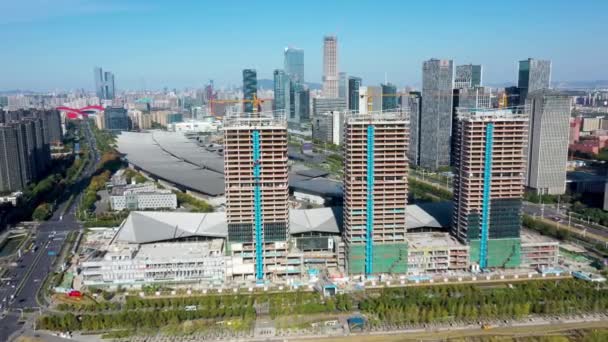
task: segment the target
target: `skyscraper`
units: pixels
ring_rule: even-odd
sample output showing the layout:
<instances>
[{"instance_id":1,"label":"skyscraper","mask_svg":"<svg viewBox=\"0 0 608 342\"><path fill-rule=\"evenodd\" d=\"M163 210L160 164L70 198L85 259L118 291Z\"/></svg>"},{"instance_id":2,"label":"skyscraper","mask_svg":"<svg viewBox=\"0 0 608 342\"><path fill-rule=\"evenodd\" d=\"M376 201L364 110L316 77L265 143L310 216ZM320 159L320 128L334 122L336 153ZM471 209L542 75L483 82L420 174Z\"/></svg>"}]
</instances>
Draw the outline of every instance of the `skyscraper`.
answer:
<instances>
[{"instance_id":1,"label":"skyscraper","mask_svg":"<svg viewBox=\"0 0 608 342\"><path fill-rule=\"evenodd\" d=\"M292 47L286 47L284 53L284 68L285 72L290 78L294 82L304 84L305 80L304 75L304 50Z\"/></svg>"},{"instance_id":2,"label":"skyscraper","mask_svg":"<svg viewBox=\"0 0 608 342\"><path fill-rule=\"evenodd\" d=\"M11 124L0 124L0 191L4 192L20 190L24 188L26 184L22 172L23 171L22 164L18 141L18 130Z\"/></svg>"},{"instance_id":3,"label":"skyscraper","mask_svg":"<svg viewBox=\"0 0 608 342\"><path fill-rule=\"evenodd\" d=\"M457 133L455 139L454 207L451 231L456 238L470 245L470 255L471 263L477 263L482 270L489 267L516 267L520 264L521 254L520 232L521 218L521 209L524 186L523 181L526 163L525 151L527 140L527 130L528 118L520 108L491 110L459 109L457 115Z\"/></svg>"},{"instance_id":4,"label":"skyscraper","mask_svg":"<svg viewBox=\"0 0 608 342\"><path fill-rule=\"evenodd\" d=\"M323 96L330 98L336 98L339 96L338 75L338 63L337 40L337 36L325 36L324 39L323 73Z\"/></svg>"},{"instance_id":5,"label":"skyscraper","mask_svg":"<svg viewBox=\"0 0 608 342\"><path fill-rule=\"evenodd\" d=\"M294 98L295 111L299 124L309 122L310 120L310 115L311 111L310 104L310 90L305 86L299 85L295 92L295 100Z\"/></svg>"},{"instance_id":6,"label":"skyscraper","mask_svg":"<svg viewBox=\"0 0 608 342\"><path fill-rule=\"evenodd\" d=\"M243 103L244 112L249 113L253 113L254 109L254 105L253 101L255 96L257 96L257 74L255 69L243 69L243 91L244 105Z\"/></svg>"},{"instance_id":7,"label":"skyscraper","mask_svg":"<svg viewBox=\"0 0 608 342\"><path fill-rule=\"evenodd\" d=\"M452 60L445 60L431 59L423 63L422 100L420 127L420 145L419 162L422 167L434 170L450 165L450 157L452 128L453 64Z\"/></svg>"},{"instance_id":8,"label":"skyscraper","mask_svg":"<svg viewBox=\"0 0 608 342\"><path fill-rule=\"evenodd\" d=\"M344 99L338 98L313 98L313 114L316 115L322 114L334 111L345 111L347 107L346 108L346 103Z\"/></svg>"},{"instance_id":9,"label":"skyscraper","mask_svg":"<svg viewBox=\"0 0 608 342\"><path fill-rule=\"evenodd\" d=\"M348 100L347 104L350 111L355 111L355 112L359 111L359 89L362 85L362 78L352 76L348 78Z\"/></svg>"},{"instance_id":10,"label":"skyscraper","mask_svg":"<svg viewBox=\"0 0 608 342\"><path fill-rule=\"evenodd\" d=\"M348 78L346 73L345 72L341 72L339 73L338 92L338 97L341 98L345 99L348 107Z\"/></svg>"},{"instance_id":11,"label":"skyscraper","mask_svg":"<svg viewBox=\"0 0 608 342\"><path fill-rule=\"evenodd\" d=\"M224 124L224 157L226 208L226 214L228 226L228 238L233 250L248 251L243 255L244 261L251 261L254 266L256 280L262 280L267 273L278 272L278 268L272 269L266 265L281 256L265 252L272 248L285 248L284 243L287 239L288 231L288 195L287 138L287 125L284 117L263 112L257 117L226 117Z\"/></svg>"},{"instance_id":12,"label":"skyscraper","mask_svg":"<svg viewBox=\"0 0 608 342\"><path fill-rule=\"evenodd\" d=\"M381 85L382 91L382 99L381 97L382 105L382 111L396 110L398 107L397 98L398 98L396 86L390 83Z\"/></svg>"},{"instance_id":13,"label":"skyscraper","mask_svg":"<svg viewBox=\"0 0 608 342\"><path fill-rule=\"evenodd\" d=\"M541 194L561 195L565 193L566 183L566 174L569 139L569 128L571 113L571 98L566 94L545 89L528 93L526 107L529 112L530 126L529 133L528 166L526 174L526 185Z\"/></svg>"},{"instance_id":14,"label":"skyscraper","mask_svg":"<svg viewBox=\"0 0 608 342\"><path fill-rule=\"evenodd\" d=\"M346 243L348 274L403 273L407 271L408 260L406 236L406 218L408 161L406 156L408 144L408 124L405 114L400 112L376 112L365 114L353 113L346 116L345 120L343 148L344 154L344 239Z\"/></svg>"},{"instance_id":15,"label":"skyscraper","mask_svg":"<svg viewBox=\"0 0 608 342\"><path fill-rule=\"evenodd\" d=\"M110 72L103 72L102 68L98 67L94 67L94 75L96 94L99 99L104 100L109 100L114 99L115 95L115 87L114 74Z\"/></svg>"},{"instance_id":16,"label":"skyscraper","mask_svg":"<svg viewBox=\"0 0 608 342\"><path fill-rule=\"evenodd\" d=\"M551 61L547 60L538 60L529 58L526 60L519 61L519 73L518 82L520 105L524 105L528 93L538 90L550 88L551 72Z\"/></svg>"},{"instance_id":17,"label":"skyscraper","mask_svg":"<svg viewBox=\"0 0 608 342\"><path fill-rule=\"evenodd\" d=\"M278 111L284 111L288 108L289 100L289 92L290 82L289 78L283 70L277 69L273 71L274 89L274 93L273 110Z\"/></svg>"},{"instance_id":18,"label":"skyscraper","mask_svg":"<svg viewBox=\"0 0 608 342\"><path fill-rule=\"evenodd\" d=\"M454 90L455 97L454 100L454 110L458 109L455 107L468 108L475 108L479 109L486 108L492 108L492 93L490 88L477 86L475 87L467 87Z\"/></svg>"},{"instance_id":19,"label":"skyscraper","mask_svg":"<svg viewBox=\"0 0 608 342\"><path fill-rule=\"evenodd\" d=\"M456 66L456 73L454 81L454 88L471 88L478 87L482 85L482 65L477 65L469 64L467 65L462 65Z\"/></svg>"},{"instance_id":20,"label":"skyscraper","mask_svg":"<svg viewBox=\"0 0 608 342\"><path fill-rule=\"evenodd\" d=\"M406 112L409 113L409 121L410 139L408 151L409 162L413 165L419 165L420 141L420 123L421 105L422 101L420 92L410 92L402 106L406 107Z\"/></svg>"}]
</instances>

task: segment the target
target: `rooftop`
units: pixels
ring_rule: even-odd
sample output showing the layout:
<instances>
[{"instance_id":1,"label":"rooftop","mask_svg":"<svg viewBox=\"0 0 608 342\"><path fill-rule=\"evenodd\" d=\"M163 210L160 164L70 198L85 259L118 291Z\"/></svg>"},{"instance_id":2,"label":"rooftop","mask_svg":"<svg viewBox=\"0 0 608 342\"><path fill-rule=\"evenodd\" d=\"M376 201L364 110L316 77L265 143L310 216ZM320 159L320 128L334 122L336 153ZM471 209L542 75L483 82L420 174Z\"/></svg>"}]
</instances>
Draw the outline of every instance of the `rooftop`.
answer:
<instances>
[{"instance_id":1,"label":"rooftop","mask_svg":"<svg viewBox=\"0 0 608 342\"><path fill-rule=\"evenodd\" d=\"M115 237L115 240L124 242L135 243L147 243L187 237L199 236L227 238L227 224L224 212L210 213L157 212L155 211L132 211L121 225L120 229Z\"/></svg>"},{"instance_id":2,"label":"rooftop","mask_svg":"<svg viewBox=\"0 0 608 342\"><path fill-rule=\"evenodd\" d=\"M165 241L179 238L192 237L226 238L228 234L228 229L225 212L203 213L170 212L156 211L132 211L121 225L113 240L117 242L135 243L139 244ZM299 234L309 232L321 232L333 234L339 234L343 223L343 207L324 207L326 208L303 209L289 209L289 226L290 234ZM421 207L416 205L408 205L406 211L408 229L424 227L435 228L443 228L442 219L438 220Z\"/></svg>"},{"instance_id":3,"label":"rooftop","mask_svg":"<svg viewBox=\"0 0 608 342\"><path fill-rule=\"evenodd\" d=\"M224 193L224 174L223 156L219 152L222 146L215 146L211 148L204 146L199 146L195 140L189 139L179 132L152 131L144 133L124 132L117 137L117 147L120 153L124 154L126 159L132 164L153 176L209 196L218 196ZM324 196L342 197L342 183L322 178L324 171L316 170L305 171L302 170L290 173L290 186L295 190L308 192ZM322 159L316 157L305 157L313 162L321 162Z\"/></svg>"},{"instance_id":4,"label":"rooftop","mask_svg":"<svg viewBox=\"0 0 608 342\"><path fill-rule=\"evenodd\" d=\"M178 184L197 192L211 196L216 196L224 194L223 159L221 155L207 151L178 133L156 132L152 133L124 132L117 137L117 148L128 159L130 163L157 177L172 183Z\"/></svg>"},{"instance_id":5,"label":"rooftop","mask_svg":"<svg viewBox=\"0 0 608 342\"><path fill-rule=\"evenodd\" d=\"M406 238L411 249L416 249L432 247L465 247L465 245L460 242L455 238L448 233L436 232L426 232L422 233L411 233L406 235Z\"/></svg>"},{"instance_id":6,"label":"rooftop","mask_svg":"<svg viewBox=\"0 0 608 342\"><path fill-rule=\"evenodd\" d=\"M287 128L287 123L284 110L279 110L275 111L266 111L255 113L246 113L240 112L232 114L226 115L223 122L225 130L226 129L248 127L260 127L275 126L285 128Z\"/></svg>"},{"instance_id":7,"label":"rooftop","mask_svg":"<svg viewBox=\"0 0 608 342\"><path fill-rule=\"evenodd\" d=\"M328 208L320 208L301 210L290 210L289 214L290 224L289 228L290 234L296 234L308 232L322 232L335 234L339 234L342 223L342 207Z\"/></svg>"},{"instance_id":8,"label":"rooftop","mask_svg":"<svg viewBox=\"0 0 608 342\"><path fill-rule=\"evenodd\" d=\"M515 107L493 109L481 108L463 108L459 107L457 110L457 118L463 120L485 121L508 120L515 120L528 121L528 115L524 113L524 106L517 106Z\"/></svg>"},{"instance_id":9,"label":"rooftop","mask_svg":"<svg viewBox=\"0 0 608 342\"><path fill-rule=\"evenodd\" d=\"M528 229L522 228L520 232L521 242L523 244L530 243L558 243L558 241L557 240L547 236L545 236L535 232Z\"/></svg>"},{"instance_id":10,"label":"rooftop","mask_svg":"<svg viewBox=\"0 0 608 342\"><path fill-rule=\"evenodd\" d=\"M198 259L213 256L218 256L222 254L223 241L220 239L216 239L210 241L174 243L158 243L141 245L134 259L155 260L161 259L163 263L169 260L175 260L179 262L183 262L189 259Z\"/></svg>"}]
</instances>

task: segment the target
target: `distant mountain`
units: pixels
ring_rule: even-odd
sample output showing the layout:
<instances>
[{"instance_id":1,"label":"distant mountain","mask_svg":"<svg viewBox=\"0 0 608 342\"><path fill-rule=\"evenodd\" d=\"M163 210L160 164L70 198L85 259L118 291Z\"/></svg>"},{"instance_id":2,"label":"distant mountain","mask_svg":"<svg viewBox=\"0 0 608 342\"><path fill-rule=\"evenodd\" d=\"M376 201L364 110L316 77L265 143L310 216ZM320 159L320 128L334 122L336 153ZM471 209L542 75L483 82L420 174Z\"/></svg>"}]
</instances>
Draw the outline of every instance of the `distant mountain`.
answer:
<instances>
[{"instance_id":1,"label":"distant mountain","mask_svg":"<svg viewBox=\"0 0 608 342\"><path fill-rule=\"evenodd\" d=\"M258 82L258 88L263 89L273 89L274 87L274 81L269 79L258 79L257 84ZM317 90L322 88L322 85L318 83L306 82L304 83L312 90Z\"/></svg>"},{"instance_id":2,"label":"distant mountain","mask_svg":"<svg viewBox=\"0 0 608 342\"><path fill-rule=\"evenodd\" d=\"M4 95L5 96L9 95L26 94L36 94L36 92L29 90L22 90L16 89L14 90L6 90L4 91L0 90L0 95Z\"/></svg>"},{"instance_id":3,"label":"distant mountain","mask_svg":"<svg viewBox=\"0 0 608 342\"><path fill-rule=\"evenodd\" d=\"M589 89L604 88L604 89L608 88L608 80L591 80L589 81L565 81L553 82L553 87L557 88L580 89Z\"/></svg>"}]
</instances>

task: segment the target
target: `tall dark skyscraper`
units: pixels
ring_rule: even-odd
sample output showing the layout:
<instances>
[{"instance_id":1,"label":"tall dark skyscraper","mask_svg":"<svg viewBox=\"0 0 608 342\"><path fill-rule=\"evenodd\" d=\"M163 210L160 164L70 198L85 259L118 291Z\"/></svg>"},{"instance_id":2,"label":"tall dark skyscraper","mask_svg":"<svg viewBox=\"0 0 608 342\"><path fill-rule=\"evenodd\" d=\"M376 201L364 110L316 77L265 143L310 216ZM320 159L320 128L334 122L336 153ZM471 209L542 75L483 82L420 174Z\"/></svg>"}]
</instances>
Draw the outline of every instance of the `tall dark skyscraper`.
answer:
<instances>
[{"instance_id":1,"label":"tall dark skyscraper","mask_svg":"<svg viewBox=\"0 0 608 342\"><path fill-rule=\"evenodd\" d=\"M420 141L420 125L421 105L422 101L420 92L410 92L406 98L402 98L402 105L409 114L410 132L410 142L408 150L408 157L411 165L419 165Z\"/></svg>"},{"instance_id":2,"label":"tall dark skyscraper","mask_svg":"<svg viewBox=\"0 0 608 342\"><path fill-rule=\"evenodd\" d=\"M283 70L277 69L273 71L274 88L274 93L273 110L278 111L284 111L288 108L290 91L289 93L290 82L289 78Z\"/></svg>"},{"instance_id":3,"label":"tall dark skyscraper","mask_svg":"<svg viewBox=\"0 0 608 342\"><path fill-rule=\"evenodd\" d=\"M422 167L434 170L450 165L451 137L452 133L453 79L453 60L445 60L431 59L423 63L422 99L422 103L420 123L420 141L419 162Z\"/></svg>"},{"instance_id":4,"label":"tall dark skyscraper","mask_svg":"<svg viewBox=\"0 0 608 342\"><path fill-rule=\"evenodd\" d=\"M398 98L396 86L390 83L381 85L382 91L382 110L385 111L390 110L394 110L398 108L397 98Z\"/></svg>"},{"instance_id":5,"label":"tall dark skyscraper","mask_svg":"<svg viewBox=\"0 0 608 342\"><path fill-rule=\"evenodd\" d=\"M351 111L359 111L359 89L362 85L362 78L352 76L348 78L348 109Z\"/></svg>"},{"instance_id":6,"label":"tall dark skyscraper","mask_svg":"<svg viewBox=\"0 0 608 342\"><path fill-rule=\"evenodd\" d=\"M22 167L21 157L19 149L18 131L13 124L2 124L0 127L0 191L14 191L23 189L25 186L25 180L22 174Z\"/></svg>"},{"instance_id":7,"label":"tall dark skyscraper","mask_svg":"<svg viewBox=\"0 0 608 342\"><path fill-rule=\"evenodd\" d=\"M338 97L346 100L348 106L348 77L346 72L340 72L338 78L339 78L338 85Z\"/></svg>"},{"instance_id":8,"label":"tall dark skyscraper","mask_svg":"<svg viewBox=\"0 0 608 342\"><path fill-rule=\"evenodd\" d=\"M110 72L104 72L99 66L94 69L94 74L96 94L99 99L105 100L109 100L114 99L115 95L115 87L114 74Z\"/></svg>"},{"instance_id":9,"label":"tall dark skyscraper","mask_svg":"<svg viewBox=\"0 0 608 342\"><path fill-rule=\"evenodd\" d=\"M297 114L299 123L304 123L310 121L310 114L311 110L310 105L310 90L306 87L300 86L295 93L295 98L294 102L295 106L295 111Z\"/></svg>"},{"instance_id":10,"label":"tall dark skyscraper","mask_svg":"<svg viewBox=\"0 0 608 342\"><path fill-rule=\"evenodd\" d=\"M291 80L297 83L305 83L304 74L304 50L292 47L287 47L284 52L284 69L285 73L289 76Z\"/></svg>"},{"instance_id":11,"label":"tall dark skyscraper","mask_svg":"<svg viewBox=\"0 0 608 342\"><path fill-rule=\"evenodd\" d=\"M244 108L244 112L248 113L252 113L254 110L254 105L253 100L257 93L257 73L255 69L243 69L243 96L245 101L243 106Z\"/></svg>"},{"instance_id":12,"label":"tall dark skyscraper","mask_svg":"<svg viewBox=\"0 0 608 342\"><path fill-rule=\"evenodd\" d=\"M518 86L519 90L519 102L522 106L524 104L528 93L538 90L547 89L550 87L551 73L551 61L547 60L539 60L528 58L527 60L523 60L519 62Z\"/></svg>"}]
</instances>

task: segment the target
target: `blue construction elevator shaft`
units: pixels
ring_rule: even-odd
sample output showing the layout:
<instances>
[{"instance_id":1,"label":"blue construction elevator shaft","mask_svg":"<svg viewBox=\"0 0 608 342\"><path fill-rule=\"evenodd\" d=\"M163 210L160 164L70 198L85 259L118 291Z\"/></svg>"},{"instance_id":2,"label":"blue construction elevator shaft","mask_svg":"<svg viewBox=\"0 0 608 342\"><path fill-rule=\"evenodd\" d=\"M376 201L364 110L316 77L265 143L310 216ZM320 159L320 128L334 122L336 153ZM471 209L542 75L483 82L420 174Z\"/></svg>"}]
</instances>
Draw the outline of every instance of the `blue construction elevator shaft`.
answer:
<instances>
[{"instance_id":1,"label":"blue construction elevator shaft","mask_svg":"<svg viewBox=\"0 0 608 342\"><path fill-rule=\"evenodd\" d=\"M373 237L374 215L374 138L375 130L374 126L370 124L367 128L367 189L366 212L366 218L365 263L365 271L366 275L371 275L373 272Z\"/></svg>"},{"instance_id":2,"label":"blue construction elevator shaft","mask_svg":"<svg viewBox=\"0 0 608 342\"><path fill-rule=\"evenodd\" d=\"M261 196L260 182L261 180L260 149L260 132L254 129L253 134L253 165L254 187L254 231L255 239L256 279L261 281L264 277L263 260L263 228L262 219Z\"/></svg>"},{"instance_id":3,"label":"blue construction elevator shaft","mask_svg":"<svg viewBox=\"0 0 608 342\"><path fill-rule=\"evenodd\" d=\"M490 207L491 196L490 198L491 185L492 165L493 133L494 124L489 122L486 127L486 133L484 163L482 208L480 246L480 255L479 264L481 269L487 268L488 254L489 225Z\"/></svg>"}]
</instances>

